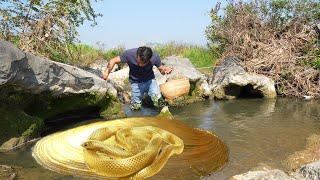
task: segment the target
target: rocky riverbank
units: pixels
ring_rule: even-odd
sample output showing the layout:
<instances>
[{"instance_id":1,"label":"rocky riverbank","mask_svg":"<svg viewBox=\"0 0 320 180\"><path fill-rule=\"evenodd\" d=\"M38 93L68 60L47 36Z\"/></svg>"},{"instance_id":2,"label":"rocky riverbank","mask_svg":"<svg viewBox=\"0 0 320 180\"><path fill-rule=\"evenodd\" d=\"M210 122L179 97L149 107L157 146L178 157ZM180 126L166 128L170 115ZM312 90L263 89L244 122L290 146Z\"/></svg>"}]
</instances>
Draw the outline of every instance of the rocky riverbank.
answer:
<instances>
[{"instance_id":1,"label":"rocky riverbank","mask_svg":"<svg viewBox=\"0 0 320 180\"><path fill-rule=\"evenodd\" d=\"M20 50L10 43L5 41L0 41L0 90L1 94L0 101L0 110L3 115L1 118L2 131L0 132L1 136L1 151L7 151L28 141L39 136L46 128L46 120L57 116L61 116L75 110L88 107L97 107L101 117L110 118L122 116L121 105L117 97L117 90L113 85L105 81L93 74L79 68L38 57Z\"/></svg>"},{"instance_id":2,"label":"rocky riverbank","mask_svg":"<svg viewBox=\"0 0 320 180\"><path fill-rule=\"evenodd\" d=\"M266 179L271 180L316 180L320 179L320 135L313 135L307 138L306 149L301 151L298 151L291 155L287 158L285 163L289 170L289 171L285 172L284 170L277 169L273 169L270 167L264 166L266 167L258 167L251 171L241 174L233 176L231 179L236 180L245 180L249 179L254 180Z\"/></svg>"},{"instance_id":3,"label":"rocky riverbank","mask_svg":"<svg viewBox=\"0 0 320 180\"><path fill-rule=\"evenodd\" d=\"M100 76L105 64L96 64L85 70L61 63L56 62L27 53L20 50L10 43L5 41L0 41L0 91L2 95L0 98L0 110L7 114L1 121L3 129L1 133L1 151L7 151L26 142L31 139L38 137L47 128L47 124L57 119L65 118L69 115L76 114L86 110L93 109L93 111L98 112L98 116L107 119L123 117L122 104L130 102L130 86L128 78L129 72L129 68L125 66L115 68L109 77L109 81L104 81ZM172 73L168 75L163 75L154 67L154 71L159 85L171 80L182 77L189 79L190 85L190 91L187 95L171 100L167 100L170 106L181 106L194 102L212 98L221 99L232 99L244 97L251 97L274 98L276 95L273 81L263 76L251 73L247 73L237 62L237 58L231 57L225 58L219 66L213 70L213 76L203 74L197 70L187 58L172 56L162 60L162 64L173 67ZM75 116L70 116L70 120Z\"/></svg>"}]
</instances>

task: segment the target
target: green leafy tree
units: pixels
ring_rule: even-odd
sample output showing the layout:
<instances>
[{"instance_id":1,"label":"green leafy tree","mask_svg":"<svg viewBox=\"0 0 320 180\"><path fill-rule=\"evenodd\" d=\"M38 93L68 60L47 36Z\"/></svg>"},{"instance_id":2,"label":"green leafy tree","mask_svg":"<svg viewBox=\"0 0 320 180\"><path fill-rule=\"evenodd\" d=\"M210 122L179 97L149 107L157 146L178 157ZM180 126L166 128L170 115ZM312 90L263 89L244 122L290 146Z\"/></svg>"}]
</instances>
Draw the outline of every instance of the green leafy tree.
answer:
<instances>
[{"instance_id":1,"label":"green leafy tree","mask_svg":"<svg viewBox=\"0 0 320 180\"><path fill-rule=\"evenodd\" d=\"M96 18L101 15L94 11L90 0L0 0L0 38L16 43L22 49L33 53L51 58L56 58L56 60L64 61L66 60L61 58L75 59L71 49L74 48L74 44L77 40L78 34L77 28L82 25L86 21L91 21L94 26L96 23ZM65 56L58 56L62 54Z\"/></svg>"}]
</instances>

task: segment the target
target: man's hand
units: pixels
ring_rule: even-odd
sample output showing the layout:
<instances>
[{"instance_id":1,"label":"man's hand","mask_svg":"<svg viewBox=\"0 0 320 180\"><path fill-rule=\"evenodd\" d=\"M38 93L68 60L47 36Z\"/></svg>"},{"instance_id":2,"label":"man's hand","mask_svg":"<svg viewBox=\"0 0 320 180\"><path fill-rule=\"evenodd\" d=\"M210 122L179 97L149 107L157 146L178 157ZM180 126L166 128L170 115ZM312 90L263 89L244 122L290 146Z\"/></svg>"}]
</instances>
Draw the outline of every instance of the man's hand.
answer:
<instances>
[{"instance_id":1,"label":"man's hand","mask_svg":"<svg viewBox=\"0 0 320 180\"><path fill-rule=\"evenodd\" d=\"M119 56L118 56L114 58L109 61L106 68L104 72L102 72L103 76L102 78L105 80L107 80L109 75L113 68L115 64L119 64L121 61Z\"/></svg>"},{"instance_id":2,"label":"man's hand","mask_svg":"<svg viewBox=\"0 0 320 180\"><path fill-rule=\"evenodd\" d=\"M173 68L166 66L161 65L159 68L158 68L162 75L163 74L170 74L172 72Z\"/></svg>"},{"instance_id":3,"label":"man's hand","mask_svg":"<svg viewBox=\"0 0 320 180\"><path fill-rule=\"evenodd\" d=\"M107 81L109 74L108 68L106 68L102 75L102 77L105 81L106 79Z\"/></svg>"}]
</instances>

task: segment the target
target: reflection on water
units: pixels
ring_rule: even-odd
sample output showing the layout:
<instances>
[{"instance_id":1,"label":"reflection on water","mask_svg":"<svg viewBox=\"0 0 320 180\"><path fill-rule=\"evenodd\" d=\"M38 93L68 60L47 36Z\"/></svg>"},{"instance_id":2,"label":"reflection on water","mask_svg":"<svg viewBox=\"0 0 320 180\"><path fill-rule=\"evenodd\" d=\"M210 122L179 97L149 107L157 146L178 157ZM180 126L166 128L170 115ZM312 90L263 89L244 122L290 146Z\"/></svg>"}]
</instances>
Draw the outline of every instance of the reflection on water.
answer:
<instances>
[{"instance_id":1,"label":"reflection on water","mask_svg":"<svg viewBox=\"0 0 320 180\"><path fill-rule=\"evenodd\" d=\"M309 135L320 132L320 106L319 101L304 101L292 99L264 100L260 99L252 99L248 100L220 101L214 102L210 102L199 104L193 104L187 107L172 110L174 114L185 122L194 126L214 131L227 144L230 153L229 158L229 162L225 168L212 176L218 179L225 179L233 175L246 172L252 168L259 166L263 164L276 168L287 169L283 162L287 156L298 150L304 149L306 140Z\"/></svg>"},{"instance_id":2,"label":"reflection on water","mask_svg":"<svg viewBox=\"0 0 320 180\"><path fill-rule=\"evenodd\" d=\"M319 133L320 127L320 106L319 101L304 101L293 99L284 99L270 100L254 99L246 100L225 101L208 101L171 109L174 116L194 127L198 127L213 131L228 145L230 155L228 164L221 171L214 174L210 177L217 179L226 179L236 174L243 173L253 168L262 164L277 168L285 169L283 162L289 155L296 151L304 149L305 143L305 139L312 134ZM29 179L32 177L39 177L35 179L75 179L75 178L60 175L42 168L31 158L30 146L13 152L0 154L0 164L12 165L21 167L19 179ZM153 115L157 112L149 109L145 109L141 112L127 113L131 116L148 115Z\"/></svg>"}]
</instances>

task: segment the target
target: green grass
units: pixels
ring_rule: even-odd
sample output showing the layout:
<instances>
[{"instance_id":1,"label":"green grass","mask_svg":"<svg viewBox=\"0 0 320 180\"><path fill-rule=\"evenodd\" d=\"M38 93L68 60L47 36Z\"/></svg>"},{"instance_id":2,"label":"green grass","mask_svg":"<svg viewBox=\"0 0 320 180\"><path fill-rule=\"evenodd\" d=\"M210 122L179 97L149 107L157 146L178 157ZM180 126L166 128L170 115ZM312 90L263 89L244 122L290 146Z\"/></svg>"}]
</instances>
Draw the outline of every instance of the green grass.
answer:
<instances>
[{"instance_id":1,"label":"green grass","mask_svg":"<svg viewBox=\"0 0 320 180\"><path fill-rule=\"evenodd\" d=\"M70 44L68 48L65 48L65 52L59 52L53 51L49 53L51 54L50 59L51 59L55 61L61 62L73 65L80 67L86 67L98 60L100 60L104 58L104 56L103 51L92 46L85 44L74 44L76 45L71 45Z\"/></svg>"},{"instance_id":2,"label":"green grass","mask_svg":"<svg viewBox=\"0 0 320 180\"><path fill-rule=\"evenodd\" d=\"M162 59L163 58L174 55L188 58L195 67L199 68L210 67L214 65L216 61L217 57L214 53L207 48L199 46L182 44L174 43L170 43L163 45L159 45L155 47L155 51L159 53Z\"/></svg>"},{"instance_id":3,"label":"green grass","mask_svg":"<svg viewBox=\"0 0 320 180\"><path fill-rule=\"evenodd\" d=\"M313 62L310 64L316 69L320 69L320 48L318 48L315 53L315 58Z\"/></svg>"},{"instance_id":4,"label":"green grass","mask_svg":"<svg viewBox=\"0 0 320 180\"><path fill-rule=\"evenodd\" d=\"M316 69L320 69L320 57L316 58L312 63L313 67Z\"/></svg>"},{"instance_id":5,"label":"green grass","mask_svg":"<svg viewBox=\"0 0 320 180\"><path fill-rule=\"evenodd\" d=\"M110 49L104 52L103 55L103 56L105 60L109 60L113 58L122 54L125 50L125 48L123 47L119 47L111 49Z\"/></svg>"},{"instance_id":6,"label":"green grass","mask_svg":"<svg viewBox=\"0 0 320 180\"><path fill-rule=\"evenodd\" d=\"M84 44L79 44L75 45L70 45L69 50L68 48L68 53L65 54L57 52L52 52L51 59L57 61L73 65L80 67L87 67L91 64L98 60L104 59L109 60L119 55L125 51L124 47L119 47L103 51L92 46ZM205 47L184 44L174 43L168 43L163 45L159 45L154 48L155 51L158 52L162 59L166 57L175 55L178 56L189 58L191 62L196 68L210 67L214 65L218 56L212 52L212 51Z\"/></svg>"}]
</instances>

